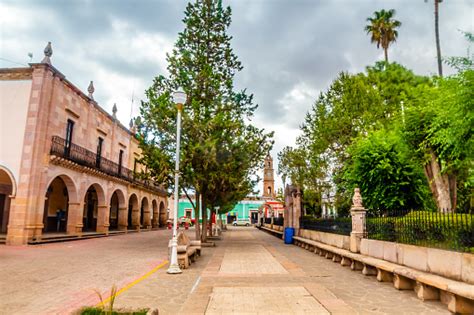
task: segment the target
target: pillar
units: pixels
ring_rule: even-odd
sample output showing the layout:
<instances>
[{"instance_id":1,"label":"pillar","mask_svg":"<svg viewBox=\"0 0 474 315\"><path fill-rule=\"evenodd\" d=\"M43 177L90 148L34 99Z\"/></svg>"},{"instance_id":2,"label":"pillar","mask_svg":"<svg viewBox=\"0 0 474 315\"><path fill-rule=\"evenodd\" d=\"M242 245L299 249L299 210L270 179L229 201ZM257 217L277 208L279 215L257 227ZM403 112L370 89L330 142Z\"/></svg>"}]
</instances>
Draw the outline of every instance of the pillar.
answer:
<instances>
[{"instance_id":1,"label":"pillar","mask_svg":"<svg viewBox=\"0 0 474 315\"><path fill-rule=\"evenodd\" d=\"M69 202L68 207L68 214L66 232L70 235L76 235L81 234L83 225L82 219L83 217L83 207L81 207L81 203L75 203Z\"/></svg>"},{"instance_id":2,"label":"pillar","mask_svg":"<svg viewBox=\"0 0 474 315\"><path fill-rule=\"evenodd\" d=\"M353 204L350 211L352 219L352 230L350 236L350 252L360 253L360 247L361 239L366 236L366 210L363 206L362 199L359 188L355 188L354 195L352 200Z\"/></svg>"},{"instance_id":3,"label":"pillar","mask_svg":"<svg viewBox=\"0 0 474 315\"><path fill-rule=\"evenodd\" d=\"M127 229L128 221L127 212L128 208L126 206L124 207L119 207L118 212L118 229L121 231L126 231Z\"/></svg>"},{"instance_id":4,"label":"pillar","mask_svg":"<svg viewBox=\"0 0 474 315\"><path fill-rule=\"evenodd\" d=\"M296 190L293 195L293 226L295 229L295 235L299 235L300 224L301 212L301 192L299 187L297 187Z\"/></svg>"},{"instance_id":5,"label":"pillar","mask_svg":"<svg viewBox=\"0 0 474 315\"><path fill-rule=\"evenodd\" d=\"M110 205L106 204L104 205L98 205L97 224L96 231L102 233L108 233L109 227L110 226L109 221L109 214Z\"/></svg>"}]
</instances>

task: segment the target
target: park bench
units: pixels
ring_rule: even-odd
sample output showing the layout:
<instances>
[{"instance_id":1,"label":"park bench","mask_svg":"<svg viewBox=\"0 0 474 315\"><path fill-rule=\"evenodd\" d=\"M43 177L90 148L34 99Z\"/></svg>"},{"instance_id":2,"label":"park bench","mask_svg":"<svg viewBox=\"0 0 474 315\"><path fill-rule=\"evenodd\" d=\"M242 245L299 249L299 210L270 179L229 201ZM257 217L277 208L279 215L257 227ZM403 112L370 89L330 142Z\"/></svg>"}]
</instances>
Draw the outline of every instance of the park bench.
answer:
<instances>
[{"instance_id":1,"label":"park bench","mask_svg":"<svg viewBox=\"0 0 474 315\"><path fill-rule=\"evenodd\" d=\"M183 232L179 232L177 239L178 240L177 253L178 263L181 269L186 269L190 266L193 261L194 263L196 259L201 253L201 241L196 241L190 240L188 236ZM171 254L171 239L169 245L169 249Z\"/></svg>"},{"instance_id":2,"label":"park bench","mask_svg":"<svg viewBox=\"0 0 474 315\"><path fill-rule=\"evenodd\" d=\"M270 227L261 226L260 228L280 238L283 236L283 232L281 231L269 228Z\"/></svg>"},{"instance_id":3,"label":"park bench","mask_svg":"<svg viewBox=\"0 0 474 315\"><path fill-rule=\"evenodd\" d=\"M190 243L190 247L195 249L196 251L197 256L201 256L201 241L199 240L191 240Z\"/></svg>"},{"instance_id":4,"label":"park bench","mask_svg":"<svg viewBox=\"0 0 474 315\"><path fill-rule=\"evenodd\" d=\"M459 281L454 280L434 274L417 270L415 269L376 258L351 252L348 250L336 247L295 235L294 240L294 244L311 251L333 261L339 263L343 266L349 266L353 270L361 270L364 275L369 276L376 276L377 280L383 282L393 282L394 287L401 290L413 289L417 295L421 300L435 300L440 299L442 303L446 304L451 312L466 314L474 314L474 285Z\"/></svg>"}]
</instances>

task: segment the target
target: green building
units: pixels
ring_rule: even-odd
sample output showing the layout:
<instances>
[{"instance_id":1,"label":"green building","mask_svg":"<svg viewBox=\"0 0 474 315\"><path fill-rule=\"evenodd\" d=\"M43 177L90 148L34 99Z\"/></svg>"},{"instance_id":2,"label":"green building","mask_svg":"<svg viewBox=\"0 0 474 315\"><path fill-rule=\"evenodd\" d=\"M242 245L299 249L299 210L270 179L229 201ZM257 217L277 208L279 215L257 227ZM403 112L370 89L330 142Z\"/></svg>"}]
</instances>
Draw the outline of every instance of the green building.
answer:
<instances>
[{"instance_id":1,"label":"green building","mask_svg":"<svg viewBox=\"0 0 474 315\"><path fill-rule=\"evenodd\" d=\"M257 200L247 199L241 201L235 205L234 209L223 215L223 219L226 218L225 222L230 223L237 219L241 220L244 219L249 219L253 223L257 223L258 217L258 209L266 202L263 200ZM185 216L194 219L194 211L191 202L187 199L181 198L179 201L178 214L178 218Z\"/></svg>"}]
</instances>

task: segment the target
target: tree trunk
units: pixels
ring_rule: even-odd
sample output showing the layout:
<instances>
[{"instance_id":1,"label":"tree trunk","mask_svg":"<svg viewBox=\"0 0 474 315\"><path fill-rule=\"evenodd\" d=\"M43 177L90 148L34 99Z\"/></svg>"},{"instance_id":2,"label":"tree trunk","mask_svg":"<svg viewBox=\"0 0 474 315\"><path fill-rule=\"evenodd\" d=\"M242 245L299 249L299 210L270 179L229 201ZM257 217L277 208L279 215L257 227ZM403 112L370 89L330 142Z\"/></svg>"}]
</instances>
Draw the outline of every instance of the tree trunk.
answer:
<instances>
[{"instance_id":1,"label":"tree trunk","mask_svg":"<svg viewBox=\"0 0 474 315\"><path fill-rule=\"evenodd\" d=\"M434 14L435 16L435 35L436 39L437 59L439 76L441 77L443 76L442 69L441 51L440 47L439 28L439 22L438 24L439 18L439 0L434 0L435 10Z\"/></svg>"},{"instance_id":2,"label":"tree trunk","mask_svg":"<svg viewBox=\"0 0 474 315\"><path fill-rule=\"evenodd\" d=\"M433 198L438 206L438 201L437 203L438 198L438 194L432 171L431 164L432 163L428 163L424 165L424 172L428 182Z\"/></svg>"},{"instance_id":3,"label":"tree trunk","mask_svg":"<svg viewBox=\"0 0 474 315\"><path fill-rule=\"evenodd\" d=\"M202 201L202 207L201 211L202 217L202 223L201 242L205 243L206 241L207 243L207 212L206 199L204 195L201 195Z\"/></svg>"},{"instance_id":4,"label":"tree trunk","mask_svg":"<svg viewBox=\"0 0 474 315\"><path fill-rule=\"evenodd\" d=\"M389 61L388 60L388 48L384 48L384 52L385 60L388 64Z\"/></svg>"},{"instance_id":5,"label":"tree trunk","mask_svg":"<svg viewBox=\"0 0 474 315\"><path fill-rule=\"evenodd\" d=\"M196 197L195 202L196 204L194 209L195 223L195 239L200 241L201 237L200 225L199 221L201 209L200 210L201 205L200 200L200 196L199 192L196 192Z\"/></svg>"},{"instance_id":6,"label":"tree trunk","mask_svg":"<svg viewBox=\"0 0 474 315\"><path fill-rule=\"evenodd\" d=\"M450 195L452 208L454 213L456 211L457 203L457 176L454 174L450 174L448 177L449 183Z\"/></svg>"},{"instance_id":7,"label":"tree trunk","mask_svg":"<svg viewBox=\"0 0 474 315\"><path fill-rule=\"evenodd\" d=\"M448 175L446 174L441 174L441 169L435 154L432 150L430 153L430 160L429 164L430 164L433 177L433 181L434 181L437 193L437 205L439 210L444 211L451 212L453 208L452 207L450 189Z\"/></svg>"}]
</instances>

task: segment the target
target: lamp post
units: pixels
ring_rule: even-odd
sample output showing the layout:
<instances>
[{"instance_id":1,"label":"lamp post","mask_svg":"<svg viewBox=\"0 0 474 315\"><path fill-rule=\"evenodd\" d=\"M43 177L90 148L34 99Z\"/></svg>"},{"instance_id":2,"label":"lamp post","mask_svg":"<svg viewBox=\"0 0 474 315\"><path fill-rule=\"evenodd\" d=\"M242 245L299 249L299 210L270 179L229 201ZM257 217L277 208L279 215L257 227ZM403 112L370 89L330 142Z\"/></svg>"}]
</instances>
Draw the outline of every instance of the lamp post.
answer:
<instances>
[{"instance_id":1,"label":"lamp post","mask_svg":"<svg viewBox=\"0 0 474 315\"><path fill-rule=\"evenodd\" d=\"M177 109L177 122L176 145L176 151L175 174L174 197L174 207L173 230L173 236L171 242L171 252L170 263L169 267L167 271L168 274L177 274L183 272L179 267L177 256L177 221L179 201L179 169L180 147L181 125L181 115L183 107L186 101L186 95L181 88L177 88L179 89L173 93L173 100L176 105Z\"/></svg>"}]
</instances>

